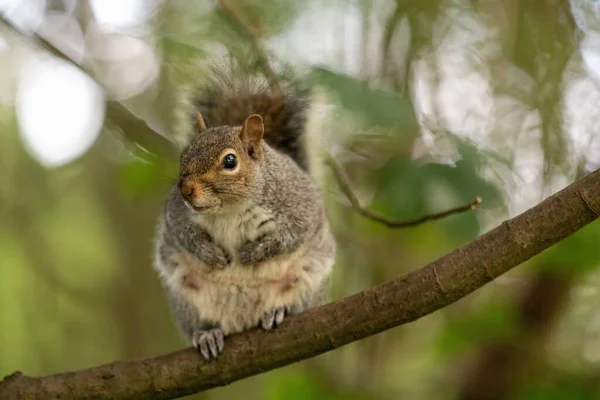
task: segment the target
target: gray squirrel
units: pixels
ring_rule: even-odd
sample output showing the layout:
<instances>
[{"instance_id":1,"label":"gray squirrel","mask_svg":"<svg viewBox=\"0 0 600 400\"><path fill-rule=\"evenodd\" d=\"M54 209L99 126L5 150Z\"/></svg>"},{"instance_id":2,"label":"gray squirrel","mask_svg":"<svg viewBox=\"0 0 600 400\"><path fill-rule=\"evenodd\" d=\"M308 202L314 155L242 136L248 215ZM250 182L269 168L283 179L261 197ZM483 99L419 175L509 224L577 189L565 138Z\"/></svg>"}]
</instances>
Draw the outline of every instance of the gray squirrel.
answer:
<instances>
[{"instance_id":1,"label":"gray squirrel","mask_svg":"<svg viewBox=\"0 0 600 400\"><path fill-rule=\"evenodd\" d=\"M163 211L159 218L155 237L154 266L165 289L174 318L183 334L207 360L219 357L228 335L256 327L270 330L281 324L285 316L301 312L326 302L326 289L335 259L336 247L326 214L322 194L309 173L303 139L308 105L306 91L291 85L274 89L256 73L244 73L231 68L211 68L208 82L200 91L193 122L197 131L181 152L179 178L168 193Z\"/></svg>"}]
</instances>

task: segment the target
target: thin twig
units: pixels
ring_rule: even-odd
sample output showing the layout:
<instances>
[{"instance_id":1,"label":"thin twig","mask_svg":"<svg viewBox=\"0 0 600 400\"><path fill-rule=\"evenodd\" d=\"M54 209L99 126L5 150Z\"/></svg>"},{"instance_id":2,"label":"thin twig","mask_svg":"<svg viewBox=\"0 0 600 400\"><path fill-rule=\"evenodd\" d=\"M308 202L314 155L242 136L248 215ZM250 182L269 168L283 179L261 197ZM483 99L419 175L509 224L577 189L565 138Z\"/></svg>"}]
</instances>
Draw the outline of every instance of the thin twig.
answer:
<instances>
[{"instance_id":1,"label":"thin twig","mask_svg":"<svg viewBox=\"0 0 600 400\"><path fill-rule=\"evenodd\" d=\"M440 212L427 215L412 220L400 221L396 221L377 214L369 210L362 205L352 190L349 177L337 163L330 154L326 154L325 159L325 163L330 166L339 184L342 191L346 196L355 210L360 214L367 218L385 225L390 228L402 228L415 226L429 221L441 219L451 215L473 210L482 202L481 197L477 197L472 201L466 204Z\"/></svg>"},{"instance_id":2,"label":"thin twig","mask_svg":"<svg viewBox=\"0 0 600 400\"><path fill-rule=\"evenodd\" d=\"M242 14L235 3L229 0L219 0L219 3L224 12L225 16L230 19L231 22L239 27L244 33L257 53L260 62L272 88L280 92L282 91L278 81L277 75L271 66L269 61L270 57L266 49L260 39L260 34L249 24L245 20Z\"/></svg>"},{"instance_id":3,"label":"thin twig","mask_svg":"<svg viewBox=\"0 0 600 400\"><path fill-rule=\"evenodd\" d=\"M400 0L396 0L395 8L384 28L382 48L383 48L382 55L382 71L383 75L387 77L389 69L391 64L389 59L389 55L391 47L391 43L395 32L405 11L406 3Z\"/></svg>"}]
</instances>

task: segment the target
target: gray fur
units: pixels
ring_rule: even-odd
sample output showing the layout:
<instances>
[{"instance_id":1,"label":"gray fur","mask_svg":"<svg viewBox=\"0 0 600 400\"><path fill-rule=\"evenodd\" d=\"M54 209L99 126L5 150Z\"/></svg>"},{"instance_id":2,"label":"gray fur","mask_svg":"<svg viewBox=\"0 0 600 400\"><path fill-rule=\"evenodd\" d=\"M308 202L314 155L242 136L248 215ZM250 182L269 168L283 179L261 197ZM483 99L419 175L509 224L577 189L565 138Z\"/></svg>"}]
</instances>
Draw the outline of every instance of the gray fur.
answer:
<instances>
[{"instance_id":1,"label":"gray fur","mask_svg":"<svg viewBox=\"0 0 600 400\"><path fill-rule=\"evenodd\" d=\"M224 268L229 265L231 261L231 257L225 249L214 242L209 233L196 223L189 218L189 211L185 205L175 185L169 193L165 209L164 222L166 237L160 245L163 250L173 252L178 246L189 252L205 264L210 265L216 268Z\"/></svg>"},{"instance_id":2,"label":"gray fur","mask_svg":"<svg viewBox=\"0 0 600 400\"><path fill-rule=\"evenodd\" d=\"M316 230L319 223L323 217L323 204L318 191L311 179L289 158L266 147L267 148L263 170L263 189L255 201L258 206L270 212L274 221L274 228L254 240L250 240L242 244L238 251L239 260L244 264L252 264L266 261L276 256L294 251Z\"/></svg>"}]
</instances>

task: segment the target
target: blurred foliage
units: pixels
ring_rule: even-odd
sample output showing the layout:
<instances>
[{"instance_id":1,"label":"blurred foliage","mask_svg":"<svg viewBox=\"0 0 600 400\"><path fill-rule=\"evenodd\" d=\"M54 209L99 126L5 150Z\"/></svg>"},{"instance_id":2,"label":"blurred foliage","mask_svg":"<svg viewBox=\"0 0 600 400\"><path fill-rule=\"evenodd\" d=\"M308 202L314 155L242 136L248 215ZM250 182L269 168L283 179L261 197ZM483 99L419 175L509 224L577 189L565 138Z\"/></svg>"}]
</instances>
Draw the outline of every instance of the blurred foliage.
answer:
<instances>
[{"instance_id":1,"label":"blurred foliage","mask_svg":"<svg viewBox=\"0 0 600 400\"><path fill-rule=\"evenodd\" d=\"M547 381L533 382L525 388L520 391L515 398L519 400L561 400L565 399L582 400L590 400L598 398L598 394L597 389L592 386L589 381L574 379L563 379L552 382Z\"/></svg>"},{"instance_id":2,"label":"blurred foliage","mask_svg":"<svg viewBox=\"0 0 600 400\"><path fill-rule=\"evenodd\" d=\"M404 220L416 215L425 215L449 203L437 201L438 198L451 199L458 204L463 204L479 196L485 199L486 206L493 207L502 207L501 195L497 187L484 179L478 174L479 166L484 160L477 149L466 141L456 138L455 142L460 159L453 165L432 162L424 163L417 163L409 161L402 157L394 157L379 170L379 185L377 194L373 202L373 208L395 219ZM439 228L447 230L460 241L475 238L479 232L480 228L476 213L468 213L463 215L447 218L439 222Z\"/></svg>"},{"instance_id":3,"label":"blurred foliage","mask_svg":"<svg viewBox=\"0 0 600 400\"><path fill-rule=\"evenodd\" d=\"M310 375L299 375L295 373L289 373L274 382L268 389L266 398L275 400L278 399L303 400L308 400L318 398L325 398L335 400L370 400L372 397L365 393L357 393L341 392L330 386L322 376Z\"/></svg>"},{"instance_id":4,"label":"blurred foliage","mask_svg":"<svg viewBox=\"0 0 600 400\"><path fill-rule=\"evenodd\" d=\"M164 190L163 185L157 185L157 180L175 184L178 171L178 165L165 159L156 157L141 149L136 147L132 152L131 156L122 167L119 174L119 180L121 188L124 193L128 193L132 196L142 200L144 196L157 195L161 195Z\"/></svg>"},{"instance_id":5,"label":"blurred foliage","mask_svg":"<svg viewBox=\"0 0 600 400\"><path fill-rule=\"evenodd\" d=\"M582 229L541 254L537 257L538 269L549 271L553 273L576 276L588 273L595 269L600 258L600 248L597 243L600 243L600 224L594 223L587 226Z\"/></svg>"},{"instance_id":6,"label":"blurred foliage","mask_svg":"<svg viewBox=\"0 0 600 400\"><path fill-rule=\"evenodd\" d=\"M391 92L369 87L367 83L358 79L331 71L325 68L319 67L313 69L313 80L318 84L322 85L330 90L341 107L349 113L358 113L365 119L364 124L369 127L378 126L397 128L399 132L416 129L416 122L412 105L408 99Z\"/></svg>"},{"instance_id":7,"label":"blurred foliage","mask_svg":"<svg viewBox=\"0 0 600 400\"><path fill-rule=\"evenodd\" d=\"M276 61L297 66L297 73L317 89L309 134L314 149L333 148L363 205L391 219L410 219L467 203L479 195L484 201L476 210L408 229L388 229L355 213L327 172L322 174L330 218L340 247L331 289L331 299L340 298L424 265L529 208L589 170L588 165L598 165L600 145L596 116L577 112L583 101L567 104L566 91L577 82L600 96L600 88L586 61L598 54L582 55L578 43L586 33L572 17L569 2L511 0L507 2L386 0L331 1L231 0L227 3L240 15ZM44 374L171 351L188 344L181 341L170 318L165 297L151 266L153 228L167 190L177 177L177 163L141 149L115 121L108 121L99 139L84 156L61 168L45 169L32 157L21 139L13 94L26 45L6 34L10 52L0 49L0 60L10 83L0 80L3 90L11 93L0 112L0 376L22 369L26 374ZM599 398L600 310L600 224L596 222L473 294L429 316L324 355L203 393L190 398L341 399L459 399L472 381L495 385L509 372L515 377L506 388L512 399L586 399ZM161 64L157 82L124 103L171 139L184 137L190 120L181 110L191 88L202 80L206 64L226 51L259 67L261 59L247 33L220 2L162 2L141 37L152 49ZM489 356L492 348L512 355L513 365ZM78 2L78 20L85 28L85 1ZM581 131L591 129L589 141L582 145Z\"/></svg>"},{"instance_id":8,"label":"blurred foliage","mask_svg":"<svg viewBox=\"0 0 600 400\"><path fill-rule=\"evenodd\" d=\"M518 332L514 307L504 302L496 301L490 301L490 302L463 316L449 322L444 330L439 332L436 346L439 353L442 358L452 358L471 348L488 344L499 340L512 339L518 336Z\"/></svg>"}]
</instances>

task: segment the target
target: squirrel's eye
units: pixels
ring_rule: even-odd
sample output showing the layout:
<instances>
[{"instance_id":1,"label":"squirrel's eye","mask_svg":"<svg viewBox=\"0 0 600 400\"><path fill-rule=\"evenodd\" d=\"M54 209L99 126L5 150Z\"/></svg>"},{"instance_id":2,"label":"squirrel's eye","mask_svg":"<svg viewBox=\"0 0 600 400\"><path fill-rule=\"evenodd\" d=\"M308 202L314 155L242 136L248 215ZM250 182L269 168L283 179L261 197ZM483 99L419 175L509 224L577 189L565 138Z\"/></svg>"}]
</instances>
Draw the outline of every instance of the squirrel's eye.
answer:
<instances>
[{"instance_id":1,"label":"squirrel's eye","mask_svg":"<svg viewBox=\"0 0 600 400\"><path fill-rule=\"evenodd\" d=\"M237 159L235 155L233 154L228 154L222 159L222 164L225 169L232 169L236 168L237 164Z\"/></svg>"}]
</instances>

